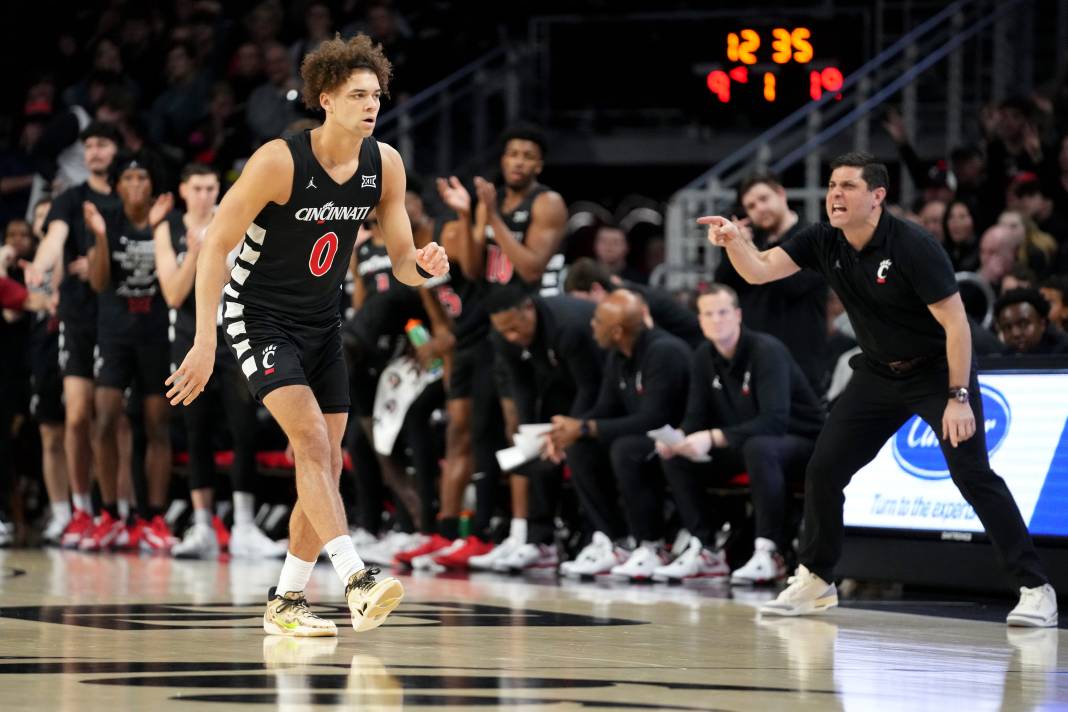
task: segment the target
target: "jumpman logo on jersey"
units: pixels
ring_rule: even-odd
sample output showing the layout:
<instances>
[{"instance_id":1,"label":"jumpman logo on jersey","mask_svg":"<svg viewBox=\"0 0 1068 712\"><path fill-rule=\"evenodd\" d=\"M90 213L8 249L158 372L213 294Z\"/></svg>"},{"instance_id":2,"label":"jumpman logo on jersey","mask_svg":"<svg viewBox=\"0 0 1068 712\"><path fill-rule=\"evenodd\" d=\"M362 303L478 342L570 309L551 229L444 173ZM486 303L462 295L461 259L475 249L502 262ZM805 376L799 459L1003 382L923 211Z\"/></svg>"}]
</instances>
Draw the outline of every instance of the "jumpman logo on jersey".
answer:
<instances>
[{"instance_id":1,"label":"jumpman logo on jersey","mask_svg":"<svg viewBox=\"0 0 1068 712\"><path fill-rule=\"evenodd\" d=\"M314 182L314 177L311 177L308 184L306 187L306 191L308 189L313 189L313 188L317 189L317 187Z\"/></svg>"}]
</instances>

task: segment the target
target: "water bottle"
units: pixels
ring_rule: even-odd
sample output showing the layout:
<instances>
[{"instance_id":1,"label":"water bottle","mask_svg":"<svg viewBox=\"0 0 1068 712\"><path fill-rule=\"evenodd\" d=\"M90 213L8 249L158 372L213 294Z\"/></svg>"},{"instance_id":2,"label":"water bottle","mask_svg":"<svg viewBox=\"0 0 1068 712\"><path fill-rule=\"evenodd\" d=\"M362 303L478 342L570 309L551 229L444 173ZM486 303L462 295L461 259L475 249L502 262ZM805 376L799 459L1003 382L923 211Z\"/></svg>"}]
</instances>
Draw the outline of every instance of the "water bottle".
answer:
<instances>
[{"instance_id":1,"label":"water bottle","mask_svg":"<svg viewBox=\"0 0 1068 712\"><path fill-rule=\"evenodd\" d=\"M417 348L429 342L430 334L420 319L410 319L406 324L405 331L412 345ZM443 373L443 362L441 358L436 358L429 364L428 373L436 377Z\"/></svg>"}]
</instances>

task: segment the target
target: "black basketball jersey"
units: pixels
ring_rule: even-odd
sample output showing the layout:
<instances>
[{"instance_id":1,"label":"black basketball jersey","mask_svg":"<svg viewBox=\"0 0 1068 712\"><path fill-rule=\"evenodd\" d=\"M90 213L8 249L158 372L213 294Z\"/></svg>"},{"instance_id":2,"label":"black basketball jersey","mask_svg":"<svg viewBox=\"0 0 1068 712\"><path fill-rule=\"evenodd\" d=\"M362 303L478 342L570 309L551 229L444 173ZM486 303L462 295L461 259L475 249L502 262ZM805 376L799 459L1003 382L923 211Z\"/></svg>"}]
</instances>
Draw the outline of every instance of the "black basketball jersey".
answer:
<instances>
[{"instance_id":1,"label":"black basketball jersey","mask_svg":"<svg viewBox=\"0 0 1068 712\"><path fill-rule=\"evenodd\" d=\"M478 286L466 278L459 265L452 265L449 272L441 276L428 279L423 286L430 290L452 321L452 331L456 341L455 348L462 349L479 342L487 335L489 328L488 317L476 295ZM446 223L457 218L453 214L436 220L433 229L432 241L441 244L441 234Z\"/></svg>"},{"instance_id":2,"label":"black basketball jersey","mask_svg":"<svg viewBox=\"0 0 1068 712\"><path fill-rule=\"evenodd\" d=\"M322 167L312 152L310 130L285 139L294 161L294 172L290 200L284 205L269 203L251 224L224 291L225 318L234 318L251 312L283 322L288 321L312 326L325 325L339 320L340 293L360 225L379 202L382 182L380 149L375 139L368 137L362 140L358 170L343 184L337 184Z\"/></svg>"},{"instance_id":3,"label":"black basketball jersey","mask_svg":"<svg viewBox=\"0 0 1068 712\"><path fill-rule=\"evenodd\" d=\"M560 293L560 274L564 266L564 255L561 253L551 256L539 284L529 284L521 279L510 260L497 243L492 226L487 225L485 236L486 253L484 278L486 283L490 285L516 282L526 285L531 291L538 292L544 296L552 296ZM530 225L533 205L537 197L551 189L543 184L536 184L529 193L511 212L504 212L503 207L505 196L502 192L498 199L502 220L518 242L523 243Z\"/></svg>"},{"instance_id":4,"label":"black basketball jersey","mask_svg":"<svg viewBox=\"0 0 1068 712\"><path fill-rule=\"evenodd\" d=\"M364 301L355 318L365 326L368 333L374 338L403 334L406 322L412 318L426 319L417 291L400 282L394 275L385 245L375 245L371 239L357 247L357 272L364 287Z\"/></svg>"},{"instance_id":5,"label":"black basketball jersey","mask_svg":"<svg viewBox=\"0 0 1068 712\"><path fill-rule=\"evenodd\" d=\"M196 324L195 286L189 293L183 303L177 308L170 309L170 322L171 326L169 334L171 343L176 342L176 336L181 336L183 341L191 339L195 336ZM171 242L176 258L177 263L180 267L186 258L188 249L187 240L187 232L182 213L173 210L166 218L169 230Z\"/></svg>"},{"instance_id":6,"label":"black basketball jersey","mask_svg":"<svg viewBox=\"0 0 1068 712\"><path fill-rule=\"evenodd\" d=\"M122 205L116 195L98 193L86 182L72 187L56 197L45 220L45 231L52 220L62 220L68 225L69 231L64 247L63 256L64 276L61 282L58 314L62 320L79 325L87 324L95 327L97 310L97 296L88 283L67 269L74 260L87 254L88 249L95 244L95 238L85 224L83 214L83 202L92 202L101 213Z\"/></svg>"},{"instance_id":7,"label":"black basketball jersey","mask_svg":"<svg viewBox=\"0 0 1068 712\"><path fill-rule=\"evenodd\" d=\"M152 230L148 227L140 228L131 223L121 206L103 213L106 225L110 260L110 279L106 289L99 294L98 335L99 340L145 343L162 342L167 336L167 308L159 288L156 271L154 245Z\"/></svg>"}]
</instances>

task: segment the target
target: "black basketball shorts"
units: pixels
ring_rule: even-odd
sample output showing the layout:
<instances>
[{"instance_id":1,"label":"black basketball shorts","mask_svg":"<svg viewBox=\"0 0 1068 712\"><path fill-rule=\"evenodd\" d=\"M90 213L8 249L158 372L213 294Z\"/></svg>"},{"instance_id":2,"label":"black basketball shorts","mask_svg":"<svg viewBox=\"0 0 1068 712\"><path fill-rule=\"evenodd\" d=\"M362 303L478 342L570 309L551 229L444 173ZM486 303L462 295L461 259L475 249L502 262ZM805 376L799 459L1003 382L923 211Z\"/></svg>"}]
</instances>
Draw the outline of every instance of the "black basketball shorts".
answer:
<instances>
[{"instance_id":1,"label":"black basketball shorts","mask_svg":"<svg viewBox=\"0 0 1068 712\"><path fill-rule=\"evenodd\" d=\"M96 318L94 317L87 323L81 323L74 319L61 321L59 327L59 352L58 361L60 370L63 377L77 377L89 379L94 379L94 366L97 355L96 350L97 341Z\"/></svg>"},{"instance_id":2,"label":"black basketball shorts","mask_svg":"<svg viewBox=\"0 0 1068 712\"><path fill-rule=\"evenodd\" d=\"M348 375L342 347L339 321L332 325L313 327L285 321L254 311L246 306L240 316L228 317L224 325L226 341L246 377L250 392L260 402L272 391L285 385L306 385L311 389L323 413L347 413L350 408Z\"/></svg>"},{"instance_id":3,"label":"black basketball shorts","mask_svg":"<svg viewBox=\"0 0 1068 712\"><path fill-rule=\"evenodd\" d=\"M98 387L116 388L122 390L136 386L142 397L153 395L164 396L168 389L165 383L170 374L170 344L162 340L142 342L131 341L127 339L111 340L105 338L100 341L95 373L95 380Z\"/></svg>"}]
</instances>

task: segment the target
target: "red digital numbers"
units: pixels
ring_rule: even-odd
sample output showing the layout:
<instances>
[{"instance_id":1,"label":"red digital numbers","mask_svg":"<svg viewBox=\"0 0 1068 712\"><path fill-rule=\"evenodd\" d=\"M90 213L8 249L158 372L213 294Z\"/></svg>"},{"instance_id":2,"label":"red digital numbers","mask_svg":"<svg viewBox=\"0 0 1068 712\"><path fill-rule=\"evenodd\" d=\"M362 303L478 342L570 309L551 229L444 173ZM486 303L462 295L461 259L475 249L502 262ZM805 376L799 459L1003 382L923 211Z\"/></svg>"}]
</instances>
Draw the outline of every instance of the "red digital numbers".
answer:
<instances>
[{"instance_id":1,"label":"red digital numbers","mask_svg":"<svg viewBox=\"0 0 1068 712\"><path fill-rule=\"evenodd\" d=\"M771 29L766 43L769 48L760 51L765 42L760 31L748 28L728 33L726 39L726 54L733 67L713 70L706 75L706 85L709 92L722 104L730 104L733 98L733 84L748 84L750 69L756 69L761 75L760 87L765 102L773 103L778 99L781 69L773 65L806 65L813 61L815 55L811 29L803 26L794 28L776 27ZM813 100L819 100L826 91L837 94L836 98L841 99L840 92L844 84L843 74L837 67L831 66L821 70L811 70L809 77L809 94ZM762 61L774 63L755 67ZM771 71L759 71L765 68Z\"/></svg>"},{"instance_id":2,"label":"red digital numbers","mask_svg":"<svg viewBox=\"0 0 1068 712\"><path fill-rule=\"evenodd\" d=\"M820 71L814 70L810 72L810 95L813 100L817 100L821 99L824 91L835 93L839 92L842 88L844 83L844 78L840 70L834 67L828 67ZM836 98L841 99L840 93Z\"/></svg>"},{"instance_id":3,"label":"red digital numbers","mask_svg":"<svg viewBox=\"0 0 1068 712\"><path fill-rule=\"evenodd\" d=\"M338 251L339 242L336 233L328 232L319 238L313 245L309 260L309 271L316 277L322 277L330 270Z\"/></svg>"}]
</instances>

